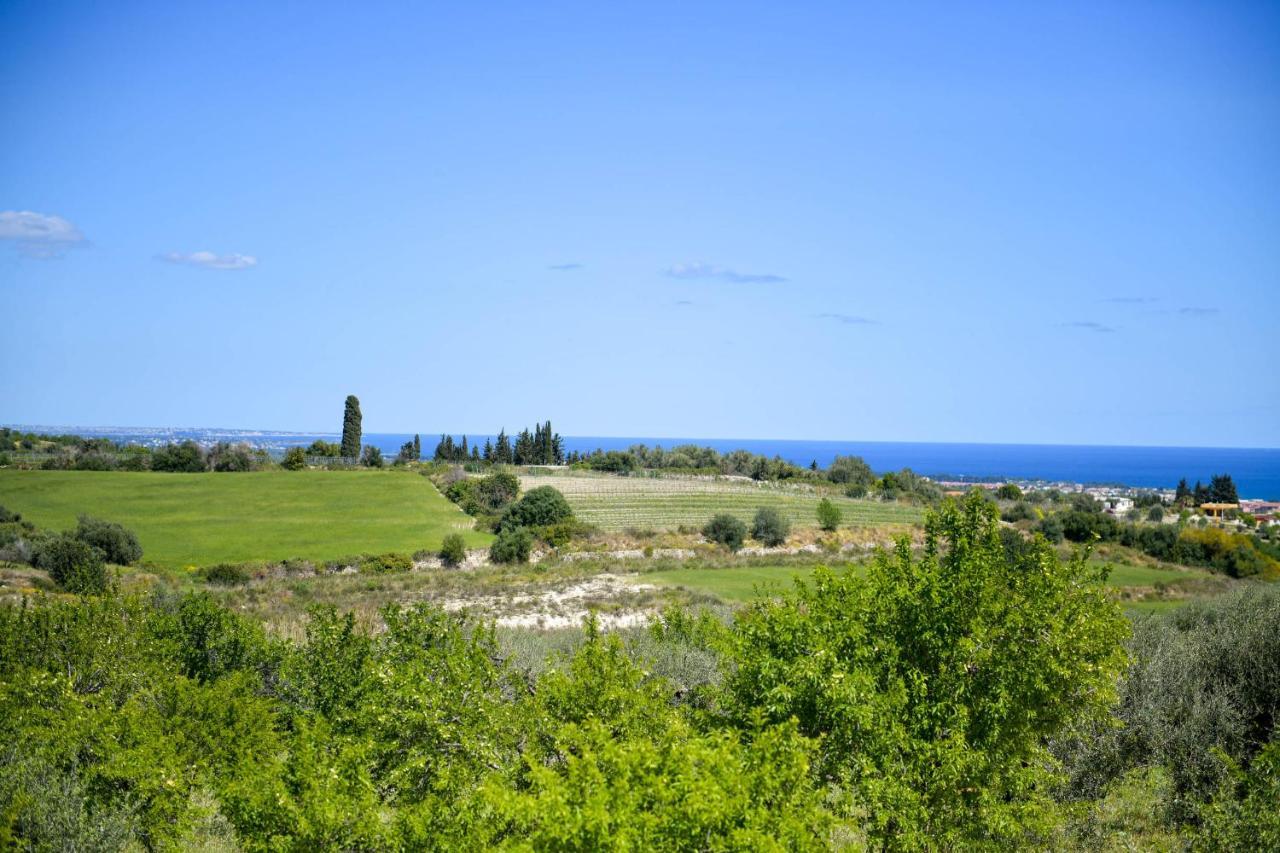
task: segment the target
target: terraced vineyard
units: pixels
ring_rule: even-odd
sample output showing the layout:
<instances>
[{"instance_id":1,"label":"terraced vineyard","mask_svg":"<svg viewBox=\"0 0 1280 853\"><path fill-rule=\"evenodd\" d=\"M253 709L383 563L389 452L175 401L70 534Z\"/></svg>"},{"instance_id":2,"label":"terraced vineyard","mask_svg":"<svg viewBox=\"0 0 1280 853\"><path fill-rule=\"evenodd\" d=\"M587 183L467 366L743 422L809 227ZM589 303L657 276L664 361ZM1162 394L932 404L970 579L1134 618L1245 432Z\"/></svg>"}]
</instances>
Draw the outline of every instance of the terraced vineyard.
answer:
<instances>
[{"instance_id":1,"label":"terraced vineyard","mask_svg":"<svg viewBox=\"0 0 1280 853\"><path fill-rule=\"evenodd\" d=\"M734 478L627 477L570 473L521 475L522 490L549 484L563 493L579 517L606 530L621 530L629 528L673 529L681 525L702 525L716 513L728 512L749 523L757 510L763 506L775 507L796 526L816 526L816 506L822 498L811 486L761 483ZM915 507L869 500L856 500L839 496L831 498L841 510L845 527L913 523L922 520L923 513Z\"/></svg>"}]
</instances>

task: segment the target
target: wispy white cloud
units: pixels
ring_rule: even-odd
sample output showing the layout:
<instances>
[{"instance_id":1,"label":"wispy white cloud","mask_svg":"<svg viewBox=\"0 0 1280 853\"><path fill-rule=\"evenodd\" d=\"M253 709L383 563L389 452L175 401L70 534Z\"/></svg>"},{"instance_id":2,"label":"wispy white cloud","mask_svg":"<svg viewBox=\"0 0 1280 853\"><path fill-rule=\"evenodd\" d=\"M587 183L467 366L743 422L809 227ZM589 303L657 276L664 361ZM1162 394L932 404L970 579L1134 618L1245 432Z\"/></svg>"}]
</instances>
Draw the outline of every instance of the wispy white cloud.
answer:
<instances>
[{"instance_id":1,"label":"wispy white cloud","mask_svg":"<svg viewBox=\"0 0 1280 853\"><path fill-rule=\"evenodd\" d=\"M1177 310L1180 315L1189 316L1203 317L1215 315L1219 313L1219 309L1208 307L1182 307Z\"/></svg>"},{"instance_id":2,"label":"wispy white cloud","mask_svg":"<svg viewBox=\"0 0 1280 853\"><path fill-rule=\"evenodd\" d=\"M206 251L186 252L171 252L160 255L158 259L171 263L185 265L214 270L241 270L256 266L258 262L257 257L239 254L227 254L221 255Z\"/></svg>"},{"instance_id":3,"label":"wispy white cloud","mask_svg":"<svg viewBox=\"0 0 1280 853\"><path fill-rule=\"evenodd\" d=\"M733 283L782 283L788 281L785 277L772 274L741 273L731 269L701 262L691 262L674 264L665 271L668 276L681 279L715 279Z\"/></svg>"},{"instance_id":4,"label":"wispy white cloud","mask_svg":"<svg viewBox=\"0 0 1280 853\"><path fill-rule=\"evenodd\" d=\"M579 263L564 263L560 264L554 264L549 266L549 270L560 271L569 271L578 270L583 268L583 264Z\"/></svg>"},{"instance_id":5,"label":"wispy white cloud","mask_svg":"<svg viewBox=\"0 0 1280 853\"><path fill-rule=\"evenodd\" d=\"M829 319L847 325L879 325L879 321L858 315L852 315L837 313L823 313L816 316L821 319Z\"/></svg>"},{"instance_id":6,"label":"wispy white cloud","mask_svg":"<svg viewBox=\"0 0 1280 853\"><path fill-rule=\"evenodd\" d=\"M1063 324L1063 325L1069 328L1081 329L1101 333L1113 333L1115 329L1102 323L1094 321L1073 321Z\"/></svg>"},{"instance_id":7,"label":"wispy white cloud","mask_svg":"<svg viewBox=\"0 0 1280 853\"><path fill-rule=\"evenodd\" d=\"M59 216L26 211L0 211L0 240L12 241L21 253L29 257L48 259L58 257L67 249L85 245L86 241L81 231L69 221Z\"/></svg>"}]
</instances>

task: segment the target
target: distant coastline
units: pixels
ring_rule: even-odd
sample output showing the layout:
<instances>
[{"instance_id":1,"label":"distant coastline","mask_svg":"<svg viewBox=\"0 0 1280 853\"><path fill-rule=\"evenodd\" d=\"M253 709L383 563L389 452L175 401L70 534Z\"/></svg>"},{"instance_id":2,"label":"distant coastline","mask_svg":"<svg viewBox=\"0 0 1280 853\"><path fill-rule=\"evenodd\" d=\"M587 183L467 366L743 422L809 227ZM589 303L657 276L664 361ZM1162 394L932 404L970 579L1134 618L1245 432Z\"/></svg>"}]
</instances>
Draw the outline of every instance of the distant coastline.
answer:
<instances>
[{"instance_id":1,"label":"distant coastline","mask_svg":"<svg viewBox=\"0 0 1280 853\"><path fill-rule=\"evenodd\" d=\"M1006 479L1089 485L1122 485L1137 488L1172 489L1182 477L1207 481L1215 473L1231 473L1245 499L1280 500L1280 448L1203 448L1060 445L734 439L698 439L675 437L624 437L564 436L565 451L621 450L638 443L669 448L681 444L695 444L726 452L739 449L784 459L801 466L815 461L824 468L837 455L861 455L877 472L907 468L936 479L984 482ZM49 433L69 433L151 445L189 439L200 442L241 441L275 452L319 438L332 441L338 434L225 428L175 427L120 427L4 424L16 429ZM392 456L413 434L365 433L364 441ZM435 445L437 435L424 432L421 439L428 454ZM471 435L473 443L493 436Z\"/></svg>"}]
</instances>

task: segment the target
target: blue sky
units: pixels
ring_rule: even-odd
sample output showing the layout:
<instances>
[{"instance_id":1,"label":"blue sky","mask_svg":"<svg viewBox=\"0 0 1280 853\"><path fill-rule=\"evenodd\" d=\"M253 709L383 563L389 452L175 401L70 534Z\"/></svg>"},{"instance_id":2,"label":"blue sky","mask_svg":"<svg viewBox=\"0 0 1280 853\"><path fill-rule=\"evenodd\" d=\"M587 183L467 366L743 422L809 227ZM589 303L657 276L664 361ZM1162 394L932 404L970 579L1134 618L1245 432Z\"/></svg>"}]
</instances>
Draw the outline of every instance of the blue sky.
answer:
<instances>
[{"instance_id":1,"label":"blue sky","mask_svg":"<svg viewBox=\"0 0 1280 853\"><path fill-rule=\"evenodd\" d=\"M0 3L0 284L7 315L0 341L0 421L91 425L198 425L336 431L346 393L360 395L367 431L487 432L550 417L566 434L1248 446L1280 446L1280 5L1224 3L902 4L84 4Z\"/></svg>"}]
</instances>

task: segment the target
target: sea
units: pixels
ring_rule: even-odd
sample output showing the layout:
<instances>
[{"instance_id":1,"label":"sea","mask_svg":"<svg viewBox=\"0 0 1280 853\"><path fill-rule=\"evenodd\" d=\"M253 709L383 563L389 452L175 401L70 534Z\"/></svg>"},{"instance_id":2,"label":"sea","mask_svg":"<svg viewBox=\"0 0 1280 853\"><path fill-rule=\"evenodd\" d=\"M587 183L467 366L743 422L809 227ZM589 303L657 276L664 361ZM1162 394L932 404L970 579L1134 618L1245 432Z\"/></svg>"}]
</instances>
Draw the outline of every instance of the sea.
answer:
<instances>
[{"instance_id":1,"label":"sea","mask_svg":"<svg viewBox=\"0 0 1280 853\"><path fill-rule=\"evenodd\" d=\"M630 437L563 436L565 451L622 450L636 444L669 448L682 444L709 445L722 453L742 449L806 466L815 461L824 468L838 455L860 455L877 472L906 468L937 479L981 481L1007 479L1171 489L1184 477L1192 484L1199 480L1207 483L1213 474L1231 474L1243 499L1280 500L1280 449L1123 446L787 440ZM316 438L337 442L337 434L327 434L205 428L134 428L14 426L19 429L51 433L70 433L150 444L192 438L204 442L221 440L245 441L278 453L290 446L310 444ZM363 439L392 457L413 434L365 433ZM424 457L433 451L439 434L422 433ZM467 441L481 444L494 436L472 435Z\"/></svg>"}]
</instances>

